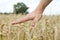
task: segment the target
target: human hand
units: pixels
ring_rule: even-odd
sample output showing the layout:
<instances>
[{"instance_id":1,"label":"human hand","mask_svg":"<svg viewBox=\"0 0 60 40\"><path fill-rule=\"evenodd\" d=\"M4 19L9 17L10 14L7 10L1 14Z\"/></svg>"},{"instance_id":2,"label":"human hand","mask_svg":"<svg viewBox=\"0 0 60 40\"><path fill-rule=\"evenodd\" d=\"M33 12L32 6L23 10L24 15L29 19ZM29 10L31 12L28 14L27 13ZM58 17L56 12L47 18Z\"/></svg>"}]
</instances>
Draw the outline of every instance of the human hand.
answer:
<instances>
[{"instance_id":1,"label":"human hand","mask_svg":"<svg viewBox=\"0 0 60 40\"><path fill-rule=\"evenodd\" d=\"M11 22L12 25L19 24L27 21L32 20L32 26L34 27L36 23L37 22L41 19L42 15L42 13L34 11L30 13L25 16L20 18L21 19L14 20L16 21Z\"/></svg>"}]
</instances>

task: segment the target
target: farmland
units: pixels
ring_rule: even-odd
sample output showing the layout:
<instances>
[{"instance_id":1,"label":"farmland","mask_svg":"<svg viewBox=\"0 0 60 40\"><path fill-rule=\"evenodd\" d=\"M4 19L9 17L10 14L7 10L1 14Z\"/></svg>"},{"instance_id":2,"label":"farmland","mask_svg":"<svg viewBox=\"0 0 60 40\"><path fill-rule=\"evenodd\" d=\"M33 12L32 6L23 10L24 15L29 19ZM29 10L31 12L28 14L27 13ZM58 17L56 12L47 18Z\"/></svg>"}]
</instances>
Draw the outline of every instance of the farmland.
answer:
<instances>
[{"instance_id":1,"label":"farmland","mask_svg":"<svg viewBox=\"0 0 60 40\"><path fill-rule=\"evenodd\" d=\"M36 23L35 27L31 27L31 21L29 21L19 24L15 25L11 25L10 22L17 19L22 17L26 15L16 14L18 15L14 14L4 15L5 14L0 14L0 40L60 40L60 15L56 16L52 15L54 16L49 16L43 15L43 16L40 21Z\"/></svg>"}]
</instances>

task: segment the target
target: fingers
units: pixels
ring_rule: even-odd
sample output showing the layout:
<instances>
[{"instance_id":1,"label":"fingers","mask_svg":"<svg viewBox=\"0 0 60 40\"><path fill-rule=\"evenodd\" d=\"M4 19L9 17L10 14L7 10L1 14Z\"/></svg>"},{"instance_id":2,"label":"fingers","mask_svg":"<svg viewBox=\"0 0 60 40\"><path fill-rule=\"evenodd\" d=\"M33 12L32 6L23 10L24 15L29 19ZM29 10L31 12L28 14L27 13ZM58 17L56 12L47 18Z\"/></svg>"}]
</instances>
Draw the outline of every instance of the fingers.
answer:
<instances>
[{"instance_id":1,"label":"fingers","mask_svg":"<svg viewBox=\"0 0 60 40\"><path fill-rule=\"evenodd\" d=\"M38 19L36 18L34 19L33 19L32 23L32 27L36 27L35 26L38 21Z\"/></svg>"},{"instance_id":2,"label":"fingers","mask_svg":"<svg viewBox=\"0 0 60 40\"><path fill-rule=\"evenodd\" d=\"M18 24L28 21L33 19L33 17L28 15L26 15L26 16L16 20L12 22L12 25L17 24Z\"/></svg>"},{"instance_id":3,"label":"fingers","mask_svg":"<svg viewBox=\"0 0 60 40\"><path fill-rule=\"evenodd\" d=\"M32 21L32 25L31 23L32 27L35 27L36 23L41 19L42 15L40 15L36 16Z\"/></svg>"}]
</instances>

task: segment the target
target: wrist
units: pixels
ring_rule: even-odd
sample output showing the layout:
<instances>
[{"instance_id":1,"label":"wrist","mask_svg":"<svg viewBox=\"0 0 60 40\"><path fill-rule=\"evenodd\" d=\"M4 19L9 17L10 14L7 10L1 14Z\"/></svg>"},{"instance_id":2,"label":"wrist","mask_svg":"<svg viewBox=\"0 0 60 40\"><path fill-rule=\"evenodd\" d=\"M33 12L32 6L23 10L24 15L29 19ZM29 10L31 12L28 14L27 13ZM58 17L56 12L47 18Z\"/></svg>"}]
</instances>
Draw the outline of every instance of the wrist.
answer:
<instances>
[{"instance_id":1,"label":"wrist","mask_svg":"<svg viewBox=\"0 0 60 40\"><path fill-rule=\"evenodd\" d=\"M34 12L42 14L44 12L41 10L35 10Z\"/></svg>"}]
</instances>

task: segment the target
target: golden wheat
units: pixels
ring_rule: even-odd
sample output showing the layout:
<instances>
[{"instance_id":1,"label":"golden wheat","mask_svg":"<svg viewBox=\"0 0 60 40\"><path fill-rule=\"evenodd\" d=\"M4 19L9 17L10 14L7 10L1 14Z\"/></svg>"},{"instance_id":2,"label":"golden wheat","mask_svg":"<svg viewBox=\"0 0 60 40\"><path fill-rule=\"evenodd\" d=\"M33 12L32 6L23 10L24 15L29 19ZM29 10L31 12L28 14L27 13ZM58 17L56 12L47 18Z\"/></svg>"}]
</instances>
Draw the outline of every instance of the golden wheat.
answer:
<instances>
[{"instance_id":1,"label":"golden wheat","mask_svg":"<svg viewBox=\"0 0 60 40\"><path fill-rule=\"evenodd\" d=\"M10 25L9 23L14 20L23 16L26 16L24 15L20 15L22 14L17 15L15 14L12 14L8 15L0 15L0 40L60 40L60 16L59 15L57 16L43 16L41 20L37 23L35 27L31 27L30 24L31 26L31 21L26 22L21 24L15 25Z\"/></svg>"}]
</instances>

